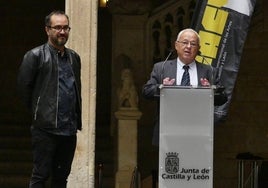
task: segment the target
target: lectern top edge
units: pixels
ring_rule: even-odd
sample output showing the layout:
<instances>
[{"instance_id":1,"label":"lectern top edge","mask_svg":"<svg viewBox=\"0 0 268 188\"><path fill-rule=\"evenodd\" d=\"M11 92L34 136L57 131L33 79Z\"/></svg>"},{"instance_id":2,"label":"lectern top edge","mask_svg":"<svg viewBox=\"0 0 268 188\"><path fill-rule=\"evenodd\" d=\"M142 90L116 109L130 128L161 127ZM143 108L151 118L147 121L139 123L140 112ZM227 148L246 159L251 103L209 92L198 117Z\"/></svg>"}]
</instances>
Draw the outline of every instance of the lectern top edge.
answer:
<instances>
[{"instance_id":1,"label":"lectern top edge","mask_svg":"<svg viewBox=\"0 0 268 188\"><path fill-rule=\"evenodd\" d=\"M173 85L165 85L161 84L159 87L159 89L168 88L184 89L214 89L214 86L187 86Z\"/></svg>"}]
</instances>

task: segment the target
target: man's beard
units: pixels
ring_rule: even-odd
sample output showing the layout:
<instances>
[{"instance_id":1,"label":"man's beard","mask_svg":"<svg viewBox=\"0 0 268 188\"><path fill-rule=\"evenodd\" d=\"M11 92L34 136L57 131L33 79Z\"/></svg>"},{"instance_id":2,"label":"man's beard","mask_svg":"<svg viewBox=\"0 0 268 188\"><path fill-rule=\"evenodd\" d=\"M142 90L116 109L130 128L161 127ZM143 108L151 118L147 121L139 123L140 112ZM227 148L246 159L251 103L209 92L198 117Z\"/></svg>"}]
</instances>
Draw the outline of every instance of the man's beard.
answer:
<instances>
[{"instance_id":1,"label":"man's beard","mask_svg":"<svg viewBox=\"0 0 268 188\"><path fill-rule=\"evenodd\" d=\"M58 46L64 46L66 43L68 39L68 37L64 36L60 36L58 37L52 38L53 43Z\"/></svg>"}]
</instances>

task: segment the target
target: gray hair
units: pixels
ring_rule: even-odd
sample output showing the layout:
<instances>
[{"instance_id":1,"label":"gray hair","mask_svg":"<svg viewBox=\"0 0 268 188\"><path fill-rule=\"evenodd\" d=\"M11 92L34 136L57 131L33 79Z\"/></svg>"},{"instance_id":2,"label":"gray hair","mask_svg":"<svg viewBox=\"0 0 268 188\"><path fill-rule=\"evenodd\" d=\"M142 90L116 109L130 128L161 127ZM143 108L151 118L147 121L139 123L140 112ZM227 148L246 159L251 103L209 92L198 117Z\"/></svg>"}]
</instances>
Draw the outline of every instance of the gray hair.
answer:
<instances>
[{"instance_id":1,"label":"gray hair","mask_svg":"<svg viewBox=\"0 0 268 188\"><path fill-rule=\"evenodd\" d=\"M198 39L198 43L200 43L200 35L194 30L190 28L187 28L182 30L178 33L177 38L177 42L181 36L184 32L189 31L193 32L197 37Z\"/></svg>"}]
</instances>

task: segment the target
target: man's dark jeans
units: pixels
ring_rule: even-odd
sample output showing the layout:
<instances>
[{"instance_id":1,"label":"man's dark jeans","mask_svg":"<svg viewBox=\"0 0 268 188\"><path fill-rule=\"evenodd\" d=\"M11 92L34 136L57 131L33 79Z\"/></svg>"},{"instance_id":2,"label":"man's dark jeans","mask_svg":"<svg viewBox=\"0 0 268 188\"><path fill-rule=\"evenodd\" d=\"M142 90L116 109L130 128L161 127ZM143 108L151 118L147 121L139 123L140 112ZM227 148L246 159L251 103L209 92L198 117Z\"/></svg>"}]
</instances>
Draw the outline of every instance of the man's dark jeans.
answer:
<instances>
[{"instance_id":1,"label":"man's dark jeans","mask_svg":"<svg viewBox=\"0 0 268 188\"><path fill-rule=\"evenodd\" d=\"M33 158L33 168L29 188L44 188L47 180L51 177L51 188L65 188L67 183L67 179L70 173L75 150L76 146L76 135L72 136L60 136L51 134L38 129L33 128L32 131L32 136Z\"/></svg>"}]
</instances>

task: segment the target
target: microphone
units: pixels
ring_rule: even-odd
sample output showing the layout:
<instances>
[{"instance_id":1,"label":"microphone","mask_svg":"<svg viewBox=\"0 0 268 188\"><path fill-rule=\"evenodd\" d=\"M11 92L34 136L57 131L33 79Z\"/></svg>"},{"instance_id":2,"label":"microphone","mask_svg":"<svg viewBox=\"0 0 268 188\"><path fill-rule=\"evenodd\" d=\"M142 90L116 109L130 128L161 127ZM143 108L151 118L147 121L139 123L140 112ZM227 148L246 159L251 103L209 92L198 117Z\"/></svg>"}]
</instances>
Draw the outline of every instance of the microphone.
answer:
<instances>
[{"instance_id":1,"label":"microphone","mask_svg":"<svg viewBox=\"0 0 268 188\"><path fill-rule=\"evenodd\" d=\"M169 53L163 63L161 68L161 72L160 79L161 85L162 85L164 70L164 68L166 63L174 51L174 49L170 49L169 52Z\"/></svg>"},{"instance_id":2,"label":"microphone","mask_svg":"<svg viewBox=\"0 0 268 188\"><path fill-rule=\"evenodd\" d=\"M217 69L212 66L206 59L205 56L202 55L200 51L198 51L198 55L202 57L202 62L200 63L204 64L204 61L210 66L212 73L211 75L212 89L214 89L214 105L216 106L220 106L224 104L228 101L228 98L225 92L224 93L225 87L219 84L219 77L217 76L218 72ZM215 71L216 78L216 80L215 80L214 73ZM214 82L215 81L215 85Z\"/></svg>"},{"instance_id":3,"label":"microphone","mask_svg":"<svg viewBox=\"0 0 268 188\"><path fill-rule=\"evenodd\" d=\"M214 80L215 82L214 78L214 74L215 70L214 72L214 67L209 63L204 55L203 56L200 50L199 50L197 54L198 55L202 57L202 62L200 63L204 64L204 62L208 65L210 66L211 72L211 79L210 77L211 81L211 87L213 88L217 87L214 85Z\"/></svg>"}]
</instances>

